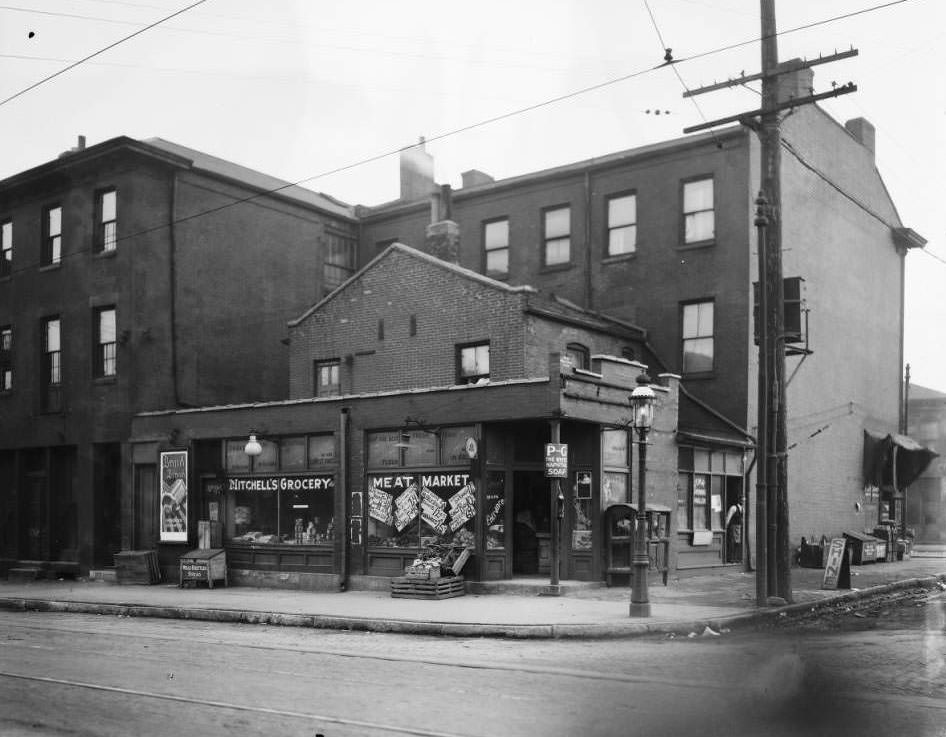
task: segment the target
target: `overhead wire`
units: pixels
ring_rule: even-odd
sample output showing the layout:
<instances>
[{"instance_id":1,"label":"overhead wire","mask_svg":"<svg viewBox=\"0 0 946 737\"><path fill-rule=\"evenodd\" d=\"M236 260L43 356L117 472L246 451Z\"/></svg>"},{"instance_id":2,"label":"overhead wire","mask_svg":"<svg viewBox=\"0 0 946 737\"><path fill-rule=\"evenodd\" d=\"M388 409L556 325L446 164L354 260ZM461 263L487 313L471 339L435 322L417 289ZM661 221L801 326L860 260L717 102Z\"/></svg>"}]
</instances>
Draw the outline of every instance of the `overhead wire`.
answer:
<instances>
[{"instance_id":1,"label":"overhead wire","mask_svg":"<svg viewBox=\"0 0 946 737\"><path fill-rule=\"evenodd\" d=\"M197 1L128 35L96 51L44 78L24 88L10 96L0 101L0 107L49 81L67 72L123 43L144 33L149 30L208 1L206 0L195 0Z\"/></svg>"},{"instance_id":2,"label":"overhead wire","mask_svg":"<svg viewBox=\"0 0 946 737\"><path fill-rule=\"evenodd\" d=\"M279 193L287 189L363 166L383 159L414 147L415 144L384 151L341 166L244 197L235 198L231 201L175 220L171 223L164 223L119 237L119 242L164 229L173 225L216 213L234 206L253 201L265 196ZM481 120L447 131L427 137L426 142L438 141L539 109L657 71L668 65L666 61L660 64L644 68ZM0 106L68 70L167 20L183 13L207 1L198 1L94 53L0 102ZM777 36L788 34L911 1L907 0L893 0L889 2L777 32ZM709 56L760 41L761 36L750 40L708 50L673 62L670 66ZM66 258L86 255L84 250L70 254L63 254L60 262ZM36 264L11 270L11 274L40 266Z\"/></svg>"}]
</instances>

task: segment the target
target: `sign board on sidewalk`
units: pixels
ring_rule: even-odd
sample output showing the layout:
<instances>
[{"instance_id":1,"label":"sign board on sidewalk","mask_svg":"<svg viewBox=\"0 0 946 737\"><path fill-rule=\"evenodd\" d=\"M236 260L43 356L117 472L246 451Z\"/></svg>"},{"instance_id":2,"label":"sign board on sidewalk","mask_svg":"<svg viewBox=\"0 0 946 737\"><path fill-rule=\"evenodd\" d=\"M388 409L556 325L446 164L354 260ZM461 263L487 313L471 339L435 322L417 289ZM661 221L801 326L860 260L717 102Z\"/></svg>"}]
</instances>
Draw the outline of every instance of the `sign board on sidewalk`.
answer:
<instances>
[{"instance_id":1,"label":"sign board on sidewalk","mask_svg":"<svg viewBox=\"0 0 946 737\"><path fill-rule=\"evenodd\" d=\"M568 444L548 443L545 447L545 476L548 478L567 478L568 454Z\"/></svg>"},{"instance_id":2,"label":"sign board on sidewalk","mask_svg":"<svg viewBox=\"0 0 946 737\"><path fill-rule=\"evenodd\" d=\"M846 549L846 538L832 538L829 544L822 587L824 589L851 588L850 577L850 564Z\"/></svg>"}]
</instances>

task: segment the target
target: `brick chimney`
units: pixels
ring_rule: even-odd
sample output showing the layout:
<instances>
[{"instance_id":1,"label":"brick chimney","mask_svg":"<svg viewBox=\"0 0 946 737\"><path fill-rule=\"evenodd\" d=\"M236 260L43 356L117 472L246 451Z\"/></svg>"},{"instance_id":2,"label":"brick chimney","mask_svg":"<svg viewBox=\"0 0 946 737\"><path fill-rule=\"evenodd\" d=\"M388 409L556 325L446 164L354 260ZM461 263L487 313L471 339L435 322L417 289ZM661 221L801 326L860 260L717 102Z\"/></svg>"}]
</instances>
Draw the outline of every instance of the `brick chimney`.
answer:
<instances>
[{"instance_id":1,"label":"brick chimney","mask_svg":"<svg viewBox=\"0 0 946 737\"><path fill-rule=\"evenodd\" d=\"M813 72L811 68L801 67L802 59L795 58L779 64L778 89L778 101L783 102L808 96L813 94Z\"/></svg>"},{"instance_id":2,"label":"brick chimney","mask_svg":"<svg viewBox=\"0 0 946 737\"><path fill-rule=\"evenodd\" d=\"M452 218L452 190L449 184L440 186L439 193L431 195L431 223L426 227L425 248L426 252L440 259L458 265L459 261L460 234L458 225Z\"/></svg>"},{"instance_id":3,"label":"brick chimney","mask_svg":"<svg viewBox=\"0 0 946 737\"><path fill-rule=\"evenodd\" d=\"M861 144L868 149L871 154L875 154L875 128L869 121L862 117L849 120L845 123L845 129Z\"/></svg>"},{"instance_id":4,"label":"brick chimney","mask_svg":"<svg viewBox=\"0 0 946 737\"><path fill-rule=\"evenodd\" d=\"M401 150L400 155L400 200L410 201L427 198L435 191L434 168L433 158L425 149L425 139L421 137L418 144Z\"/></svg>"},{"instance_id":5,"label":"brick chimney","mask_svg":"<svg viewBox=\"0 0 946 737\"><path fill-rule=\"evenodd\" d=\"M491 183L495 181L493 177L479 170L471 169L461 174L462 182L462 188L467 188L474 187L479 185Z\"/></svg>"}]
</instances>

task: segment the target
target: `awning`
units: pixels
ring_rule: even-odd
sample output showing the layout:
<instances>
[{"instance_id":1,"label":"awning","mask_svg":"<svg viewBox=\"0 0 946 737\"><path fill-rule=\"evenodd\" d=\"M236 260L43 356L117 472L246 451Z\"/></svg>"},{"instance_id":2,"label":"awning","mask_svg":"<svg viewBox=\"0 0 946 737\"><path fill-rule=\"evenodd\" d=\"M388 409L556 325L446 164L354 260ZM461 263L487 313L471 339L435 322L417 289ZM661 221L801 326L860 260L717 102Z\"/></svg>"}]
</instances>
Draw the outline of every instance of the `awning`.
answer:
<instances>
[{"instance_id":1,"label":"awning","mask_svg":"<svg viewBox=\"0 0 946 737\"><path fill-rule=\"evenodd\" d=\"M863 475L865 484L879 487L892 485L896 490L901 490L908 486L923 473L937 453L905 435L895 434L883 435L864 430Z\"/></svg>"}]
</instances>

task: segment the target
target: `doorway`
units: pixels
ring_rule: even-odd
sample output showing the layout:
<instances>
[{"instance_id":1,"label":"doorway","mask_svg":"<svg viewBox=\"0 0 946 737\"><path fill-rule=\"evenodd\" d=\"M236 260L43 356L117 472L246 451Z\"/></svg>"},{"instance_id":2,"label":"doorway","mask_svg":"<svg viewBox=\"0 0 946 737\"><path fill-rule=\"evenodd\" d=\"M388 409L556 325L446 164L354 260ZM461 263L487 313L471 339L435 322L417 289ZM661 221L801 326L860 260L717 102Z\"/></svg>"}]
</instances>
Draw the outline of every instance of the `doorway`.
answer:
<instances>
[{"instance_id":1,"label":"doorway","mask_svg":"<svg viewBox=\"0 0 946 737\"><path fill-rule=\"evenodd\" d=\"M513 471L513 575L534 576L550 572L550 530L551 512L549 482L542 471Z\"/></svg>"}]
</instances>

